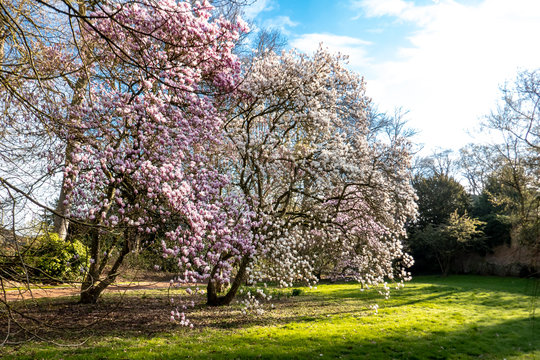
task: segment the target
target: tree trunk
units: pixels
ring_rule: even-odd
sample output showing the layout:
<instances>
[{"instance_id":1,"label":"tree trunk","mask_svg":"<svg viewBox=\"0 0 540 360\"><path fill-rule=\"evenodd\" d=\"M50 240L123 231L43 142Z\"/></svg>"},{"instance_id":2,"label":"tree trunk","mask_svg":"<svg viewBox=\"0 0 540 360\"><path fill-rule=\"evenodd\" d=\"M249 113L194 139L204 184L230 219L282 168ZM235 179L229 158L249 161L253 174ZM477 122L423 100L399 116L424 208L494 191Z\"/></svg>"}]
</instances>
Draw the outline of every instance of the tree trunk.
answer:
<instances>
[{"instance_id":1,"label":"tree trunk","mask_svg":"<svg viewBox=\"0 0 540 360\"><path fill-rule=\"evenodd\" d=\"M452 261L453 257L449 255L445 254L440 255L442 256L436 255L437 259L441 269L442 277L446 277L449 275Z\"/></svg>"},{"instance_id":2,"label":"tree trunk","mask_svg":"<svg viewBox=\"0 0 540 360\"><path fill-rule=\"evenodd\" d=\"M249 265L250 257L246 255L242 258L238 272L229 290L226 294L222 296L218 296L217 286L215 279L213 279L213 275L216 275L214 270L212 274L208 283L207 290L207 305L212 306L218 306L229 305L232 301L245 278L247 265Z\"/></svg>"},{"instance_id":3,"label":"tree trunk","mask_svg":"<svg viewBox=\"0 0 540 360\"><path fill-rule=\"evenodd\" d=\"M69 204L68 199L71 195L73 189L67 189L65 185L66 179L65 175L64 175L57 205L55 210L57 214L54 215L53 232L57 234L61 240L66 240L69 224L68 215L69 208ZM71 146L68 144L66 148L66 166L68 162L67 158L72 154ZM72 181L75 179L71 179Z\"/></svg>"},{"instance_id":4,"label":"tree trunk","mask_svg":"<svg viewBox=\"0 0 540 360\"><path fill-rule=\"evenodd\" d=\"M447 277L449 275L450 271L450 262L448 262L445 267L442 275L443 277Z\"/></svg>"},{"instance_id":5,"label":"tree trunk","mask_svg":"<svg viewBox=\"0 0 540 360\"><path fill-rule=\"evenodd\" d=\"M7 31L8 33L7 27L1 21L0 23L0 27L1 25L0 32L0 64L2 64L6 63L4 59L5 51L5 41L7 37ZM3 68L3 64L0 68L1 69Z\"/></svg>"},{"instance_id":6,"label":"tree trunk","mask_svg":"<svg viewBox=\"0 0 540 360\"><path fill-rule=\"evenodd\" d=\"M66 178L64 174L58 202L56 208L56 214L54 215L53 232L57 233L61 240L65 240L67 236L69 226L69 222L68 218L70 205L69 200L73 189L65 187ZM87 74L82 74L77 80L73 89L73 96L70 106L77 106L81 104L84 98L83 93L89 82L88 79ZM65 166L73 164L74 147L73 140L67 140L65 155ZM83 16L85 16L87 11L87 5L86 1L79 1L79 13ZM84 48L83 51L84 55L89 59L91 58L88 49ZM72 184L75 180L74 175L69 174L69 179ZM81 58L84 62L85 58L81 53Z\"/></svg>"},{"instance_id":7,"label":"tree trunk","mask_svg":"<svg viewBox=\"0 0 540 360\"><path fill-rule=\"evenodd\" d=\"M322 271L323 270L319 269L314 272L314 276L315 276L318 282L320 282L320 281L322 277Z\"/></svg>"},{"instance_id":8,"label":"tree trunk","mask_svg":"<svg viewBox=\"0 0 540 360\"><path fill-rule=\"evenodd\" d=\"M122 263L125 257L130 251L129 242L130 244L129 233L127 229L125 232L123 246L111 269L108 272L106 277L102 280L98 280L99 276L104 268L104 264L98 268L96 263L92 264L88 274L86 275L81 287L80 298L79 303L84 304L95 304L99 298L101 294L109 285L113 283L118 275L118 270Z\"/></svg>"},{"instance_id":9,"label":"tree trunk","mask_svg":"<svg viewBox=\"0 0 540 360\"><path fill-rule=\"evenodd\" d=\"M81 304L95 304L100 296L103 290L99 291L97 287L90 287L90 288L85 291L86 290L81 290L79 302Z\"/></svg>"}]
</instances>

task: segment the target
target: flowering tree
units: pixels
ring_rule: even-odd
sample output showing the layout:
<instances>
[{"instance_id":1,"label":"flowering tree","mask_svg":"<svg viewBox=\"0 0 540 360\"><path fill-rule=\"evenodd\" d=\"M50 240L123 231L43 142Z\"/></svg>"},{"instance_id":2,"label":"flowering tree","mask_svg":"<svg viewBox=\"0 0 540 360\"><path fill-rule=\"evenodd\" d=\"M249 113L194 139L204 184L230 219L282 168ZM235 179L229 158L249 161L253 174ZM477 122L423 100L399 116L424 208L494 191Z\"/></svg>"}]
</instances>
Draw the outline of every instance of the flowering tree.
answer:
<instances>
[{"instance_id":1,"label":"flowering tree","mask_svg":"<svg viewBox=\"0 0 540 360\"><path fill-rule=\"evenodd\" d=\"M63 177L59 203L55 210L31 199L55 214L54 229L64 240L72 223L70 233L85 240L89 247L89 267L81 270L85 273L81 291L81 302L95 302L103 290L114 281L124 257L143 241L162 236L189 243L190 253L202 252L207 231L223 228L235 239L243 236L244 219L234 215L243 205L231 194L222 195L219 190L227 183L226 176L220 174L206 161L208 152L219 143L222 119L215 107L223 95L233 90L239 74L239 64L232 52L235 42L246 27L242 21L233 23L221 17L212 17L212 8L207 1L193 5L187 2L142 0L137 2L81 3L76 8L70 3L43 3L43 8L57 14L71 15L79 25L71 27L73 48L63 47L53 41L42 41L39 55L50 62L38 61L35 51L28 55L36 60L26 70L35 77L22 76L20 91L11 93L30 120L50 136L52 145L40 151L41 156L49 162L48 173L54 173L56 164L63 169ZM24 192L2 177L2 186L11 191ZM15 124L22 123L11 106ZM232 215L235 225L228 224Z\"/></svg>"},{"instance_id":2,"label":"flowering tree","mask_svg":"<svg viewBox=\"0 0 540 360\"><path fill-rule=\"evenodd\" d=\"M214 105L221 95L232 90L240 67L231 51L240 31L245 30L243 23L233 24L221 18L211 19L211 6L206 2L192 6L185 2L147 1L104 6L92 14L95 20L84 25L83 30L92 43L92 55L97 60L86 71L91 75L87 93L83 94L80 106L70 106L69 115L61 130L70 143L69 159L64 172L64 187L69 195L65 200L72 210L71 217L90 222L90 229L86 235L90 246L90 265L82 285L81 302L95 302L100 293L114 280L123 258L143 241L161 235L185 244L190 254L202 252L205 245L203 239L208 231L226 228L233 238L242 237L243 219L234 226L228 226L229 209L235 201L221 195L219 189L226 185L226 178L216 172L206 160L206 155L219 141L221 118ZM194 266L201 265L193 258ZM182 263L186 268L192 264Z\"/></svg>"},{"instance_id":3,"label":"flowering tree","mask_svg":"<svg viewBox=\"0 0 540 360\"><path fill-rule=\"evenodd\" d=\"M257 267L267 277L289 284L296 278L310 278L315 255L335 259L334 276L347 275L368 283L376 283L393 274L392 262L403 255L399 238L403 233L404 222L414 214L414 196L408 180L407 169L408 157L405 144L397 138L385 144L371 133L366 115L369 103L364 93L364 83L358 76L343 67L343 59L320 49L311 57L289 53L278 55L269 53L255 60L245 82L244 98L237 106L237 115L228 124L230 140L237 152L238 161L232 174L238 174L236 182L268 228L260 245L260 257L256 258Z\"/></svg>"},{"instance_id":4,"label":"flowering tree","mask_svg":"<svg viewBox=\"0 0 540 360\"><path fill-rule=\"evenodd\" d=\"M249 209L251 238L245 238L250 244L242 248L250 251L233 250L235 246L223 246L219 255L205 261L208 265L204 278L208 280L207 299L210 305L230 304L243 280L274 280L284 287L296 280L314 281L313 267L318 257L333 258L332 275L353 277L363 283L372 284L383 282L386 277L408 277L404 269L412 261L403 251L400 239L404 234L404 222L415 214L414 194L410 185L407 167L409 159L406 142L397 137L385 142L371 132L366 115L369 102L364 93L364 83L359 77L344 68L342 57L330 55L327 51L319 50L311 57L290 52L279 55L269 52L256 57L250 64L235 98L227 102L229 117L224 127L227 140L220 149L219 167L233 178L225 191L241 195ZM226 294L220 296L218 290L224 286L231 285Z\"/></svg>"}]
</instances>

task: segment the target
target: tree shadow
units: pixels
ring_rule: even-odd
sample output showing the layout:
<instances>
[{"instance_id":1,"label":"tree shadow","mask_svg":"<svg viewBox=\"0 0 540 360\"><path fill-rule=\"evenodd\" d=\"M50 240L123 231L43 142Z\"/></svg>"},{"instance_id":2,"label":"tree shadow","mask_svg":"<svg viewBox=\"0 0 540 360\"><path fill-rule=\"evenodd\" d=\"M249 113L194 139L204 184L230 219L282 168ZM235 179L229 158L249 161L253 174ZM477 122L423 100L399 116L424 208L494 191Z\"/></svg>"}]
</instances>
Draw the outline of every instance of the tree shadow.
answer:
<instances>
[{"instance_id":1,"label":"tree shadow","mask_svg":"<svg viewBox=\"0 0 540 360\"><path fill-rule=\"evenodd\" d=\"M492 276L468 275L453 275L445 277L437 275L432 275L428 276L421 276L413 278L412 284L429 284L433 286L444 286L453 288L464 291L473 289L478 290L483 290L491 292L497 291L528 296L533 295L537 295L540 284L540 278L531 278L502 277Z\"/></svg>"},{"instance_id":2,"label":"tree shadow","mask_svg":"<svg viewBox=\"0 0 540 360\"><path fill-rule=\"evenodd\" d=\"M501 356L519 354L520 341L512 337L515 330L527 326L538 333L538 320L520 319L487 326L480 324L467 325L458 330L427 333L421 336L402 334L376 338L376 345L371 338L344 339L338 336L277 336L280 346L275 346L276 339L240 338L234 348L226 351L219 347L197 358L247 357L260 355L264 358L312 358L323 354L332 354L336 357L353 358L394 358L401 359L444 358L453 357L451 350L466 357L478 356L505 343L505 337L510 337L506 344L510 349L500 349ZM164 293L142 294L130 294L123 297L106 296L96 305L75 304L76 298L42 299L29 308L28 318L19 317L21 324L34 327L43 338L56 342L73 344L89 338L116 337L123 339L139 339L143 341L166 334L189 339L194 332L180 327L169 321L171 306L169 297ZM199 331L214 330L232 332L232 337L239 336L243 329L254 329L265 326L286 327L327 322L329 317L351 316L362 318L370 312L368 305L382 300L377 292L350 288L333 290L326 294L311 294L307 292L298 297L284 296L274 301L277 309L265 316L242 316L240 305L216 308L199 305L187 312L188 317L195 323ZM458 286L452 282L448 284L436 283L422 288L408 287L394 292L389 302L381 305L385 308L397 308L415 304L440 302L466 306L471 304L469 297L475 294L473 286ZM516 304L516 296L505 298L497 292L473 305L523 307L523 304ZM169 356L173 358L188 356L176 347L175 351L164 347L164 357ZM21 335L13 341L34 341L11 324L12 334ZM7 318L0 315L0 338L4 338ZM459 343L470 343L470 337L479 339L478 344L470 349L462 347ZM537 350L539 346L537 336L531 338L532 347ZM197 303L204 303L204 296L198 295L192 299ZM76 353L86 353L87 349L82 348ZM196 354L188 354L197 359ZM40 328L41 324L48 324Z\"/></svg>"},{"instance_id":3,"label":"tree shadow","mask_svg":"<svg viewBox=\"0 0 540 360\"><path fill-rule=\"evenodd\" d=\"M282 331L266 336L261 336L253 332L247 334L235 332L228 334L225 339L205 339L204 352L199 352L200 344L178 342L154 348L155 354L154 358L148 354L148 349L130 348L128 358L148 358L173 359L183 358L202 359L249 359L253 358L272 359L312 359L319 358L364 359L465 359L487 357L508 358L514 356L525 356L529 354L532 358L540 349L540 343L537 336L538 322L534 323L529 319L516 319L485 326L467 326L454 331L440 331L424 334L420 336L407 333L391 334L385 337L372 337L331 334L323 337L304 333L290 333ZM82 348L75 351L68 351L63 355L76 354L82 358L104 358L115 357L106 346L96 346L91 348ZM44 349L34 353L36 357L58 356L59 351L50 349ZM119 358L126 358L126 354L119 353Z\"/></svg>"},{"instance_id":4,"label":"tree shadow","mask_svg":"<svg viewBox=\"0 0 540 360\"><path fill-rule=\"evenodd\" d=\"M260 340L256 347L262 358L315 358L321 355L332 358L369 359L446 359L454 357L477 358L487 353L493 354L495 348L497 356L506 357L531 353L540 349L540 344L534 332L535 328L528 318L503 322L496 325L467 327L457 331L442 331L421 336L410 336L405 333L386 337L377 337L376 340L363 338L348 339L338 335L314 338L308 335L293 336L285 334L278 338L279 347L271 346L271 342ZM255 355L255 349L244 346L238 346L233 349L217 354L216 358L248 358ZM522 348L524 339L510 335L517 329L530 328L530 339L526 349ZM298 344L307 344L311 345L299 348ZM470 341L475 339L479 341Z\"/></svg>"}]
</instances>

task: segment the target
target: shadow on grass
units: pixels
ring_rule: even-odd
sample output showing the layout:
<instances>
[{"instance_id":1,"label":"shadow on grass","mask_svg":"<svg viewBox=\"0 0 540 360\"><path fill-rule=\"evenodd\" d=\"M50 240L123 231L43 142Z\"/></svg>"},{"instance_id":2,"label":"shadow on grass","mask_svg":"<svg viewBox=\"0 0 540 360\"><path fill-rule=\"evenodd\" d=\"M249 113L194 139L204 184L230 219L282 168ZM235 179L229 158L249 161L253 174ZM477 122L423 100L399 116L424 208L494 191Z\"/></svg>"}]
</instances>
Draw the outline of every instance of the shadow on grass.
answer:
<instances>
[{"instance_id":1,"label":"shadow on grass","mask_svg":"<svg viewBox=\"0 0 540 360\"><path fill-rule=\"evenodd\" d=\"M119 303L118 297L108 296L96 305L75 305L72 299L52 299L40 301L31 314L51 327L39 329L48 339L59 342L74 343L91 337L95 345L67 350L39 346L28 358L64 357L95 358L216 358L315 358L319 357L381 359L436 359L477 357L488 353L493 358L501 358L539 350L539 342L534 335L540 332L539 320L521 319L497 323L465 325L457 330L432 332L393 330L381 334L355 335L355 329L339 333L325 332L326 321L335 316L364 316L370 303L381 300L376 291L363 291L353 288L326 288L321 287L321 293L308 293L295 297L284 297L276 301L277 309L266 316L257 317L241 316L239 306L218 308L199 306L189 315L198 329L192 332L168 321L171 308L168 297L164 295L128 295ZM518 278L515 284L509 281L511 292L497 283L483 282L486 289L492 292L484 297L477 296L477 283L484 277L455 277L435 279L431 277L427 279L418 279L412 284L394 293L383 307L390 308L439 303L444 306L459 305L474 305L527 307L515 301L526 297L527 292L517 291L527 283ZM294 327L307 328L311 326L320 330L311 334L309 330L293 332ZM4 337L5 319L0 317L0 337ZM127 348L128 353L110 348L111 344L118 348ZM106 339L107 346L100 346L100 339ZM203 302L205 298L199 297L195 302ZM509 298L502 298L504 291Z\"/></svg>"},{"instance_id":2,"label":"shadow on grass","mask_svg":"<svg viewBox=\"0 0 540 360\"><path fill-rule=\"evenodd\" d=\"M467 275L453 275L446 277L433 275L431 276L421 276L413 278L412 284L429 284L437 286L447 286L461 290L468 290L472 289L490 291L490 292L497 291L523 295L533 295L537 294L540 283L540 278L526 278L504 277L489 276Z\"/></svg>"},{"instance_id":3,"label":"shadow on grass","mask_svg":"<svg viewBox=\"0 0 540 360\"><path fill-rule=\"evenodd\" d=\"M535 351L539 349L538 340L534 337L533 324L526 319L505 322L492 326L466 328L458 331L442 332L411 337L406 334L396 334L385 337L379 337L370 339L336 335L326 336L312 336L308 334L301 336L290 335L285 333L274 337L270 336L266 339L246 336L238 343L228 349L222 349L215 354L215 358L249 358L259 356L263 358L307 358L312 359L318 357L342 358L389 359L445 359L458 355L465 357L476 357L487 353L494 354L498 357L507 357ZM518 335L512 336L525 328L531 328L530 341L525 349L521 348L524 339ZM173 351L162 355L172 358L186 353L177 353ZM206 354L199 358L213 357Z\"/></svg>"},{"instance_id":4,"label":"shadow on grass","mask_svg":"<svg viewBox=\"0 0 540 360\"><path fill-rule=\"evenodd\" d=\"M327 358L358 359L410 359L489 358L506 358L519 355L524 356L528 354L532 357L540 348L534 331L539 329L528 319L522 319L502 322L495 325L466 327L456 331L441 331L415 336L405 333L396 333L375 337L355 336L353 332L326 335L305 333L289 333L284 329L266 334L259 334L255 331L203 338L203 343L197 342L197 331L192 337L170 338L163 344L151 347L130 347L127 357L120 343L117 349L102 346L66 350L61 352L53 349L44 349L31 354L30 357L42 358L63 356L65 357L87 359L94 358L146 358L173 359L183 358L206 359L245 359L252 358L275 359L304 359ZM530 329L528 337L523 339L524 329Z\"/></svg>"},{"instance_id":5,"label":"shadow on grass","mask_svg":"<svg viewBox=\"0 0 540 360\"><path fill-rule=\"evenodd\" d=\"M55 341L62 341L72 339L78 340L91 336L152 336L156 334L174 331L179 327L167 320L173 308L164 292L162 295L129 295L124 297L106 296L97 305L87 305L75 304L78 298L39 299L27 308L26 314L38 322L21 318L21 324L37 328L45 338ZM198 327L220 329L239 329L251 326L260 326L282 324L300 321L320 321L326 316L343 315L368 311L368 305L381 301L381 296L375 291L364 291L349 287L323 290L328 292L312 294L308 293L295 297L284 296L280 299L273 300L286 315L275 317L251 317L241 316L238 306L215 308L200 305L188 315ZM436 304L469 305L473 303L477 305L499 307L528 307L527 301L516 303L516 297L490 294L484 297L476 296L475 284L482 280L489 291L500 286L501 278L452 276L447 278L433 277L417 278L414 283L398 291L393 291L391 298L382 305L386 308L397 308L410 305ZM514 288L522 289L527 282L522 279L511 279L503 279L507 285L515 283ZM4 339L7 319L0 316L0 337ZM200 296L194 299L196 303L204 303L204 298ZM350 307L339 307L347 301ZM420 289L415 284L422 284ZM517 294L525 294L516 290Z\"/></svg>"},{"instance_id":6,"label":"shadow on grass","mask_svg":"<svg viewBox=\"0 0 540 360\"><path fill-rule=\"evenodd\" d=\"M397 291L392 291L390 301L386 301L386 307L398 307L426 303L448 303L469 305L472 301L477 305L507 308L521 307L526 308L530 307L532 302L538 297L538 288L540 284L540 279L499 278L495 277L469 276L462 276L458 275L444 278L438 276L420 277L414 280L404 288ZM357 289L339 289L325 295L326 298L333 299L351 300L360 299L367 301L379 301L380 297L376 292L362 292ZM516 304L516 295L528 300Z\"/></svg>"}]
</instances>

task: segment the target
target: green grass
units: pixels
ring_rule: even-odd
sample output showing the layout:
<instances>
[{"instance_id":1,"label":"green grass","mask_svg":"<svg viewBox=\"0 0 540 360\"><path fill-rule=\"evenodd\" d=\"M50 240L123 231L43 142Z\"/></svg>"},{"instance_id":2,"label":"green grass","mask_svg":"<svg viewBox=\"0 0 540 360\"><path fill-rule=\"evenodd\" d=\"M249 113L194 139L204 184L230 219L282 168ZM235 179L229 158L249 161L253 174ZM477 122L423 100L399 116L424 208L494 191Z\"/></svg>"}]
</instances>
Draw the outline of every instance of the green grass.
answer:
<instances>
[{"instance_id":1,"label":"green grass","mask_svg":"<svg viewBox=\"0 0 540 360\"><path fill-rule=\"evenodd\" d=\"M269 359L323 359L327 358L364 359L540 359L540 321L534 313L538 280L469 276L452 276L447 278L431 277L418 277L400 290L393 290L390 299L382 300L375 290L360 291L358 284L322 284L315 289L303 288L299 296L291 296L291 290L274 290L276 308L259 317L241 316L239 305L219 309L200 307L192 313L193 322L201 324L193 330L172 327L165 331L147 334L126 329L99 332L81 346L65 348L42 342L27 343L16 348L8 347L0 348L6 358L37 359L45 358L82 359L181 359L185 358L206 359L264 358ZM368 306L379 303L379 313L375 316ZM161 321L167 322L165 313Z\"/></svg>"}]
</instances>

